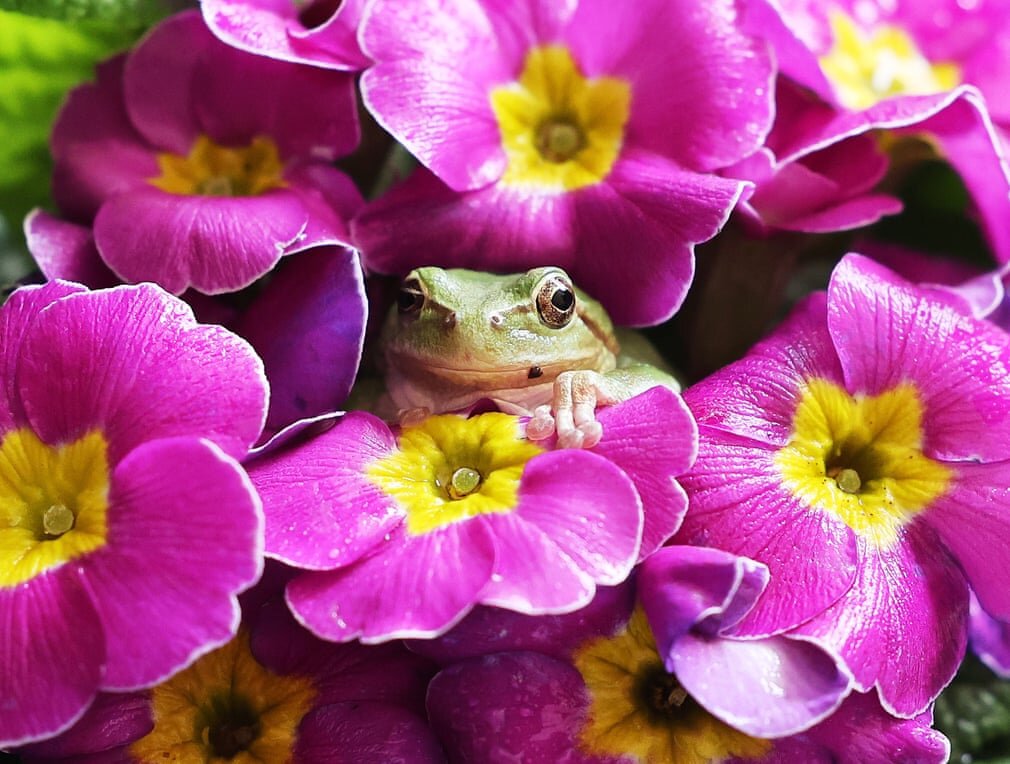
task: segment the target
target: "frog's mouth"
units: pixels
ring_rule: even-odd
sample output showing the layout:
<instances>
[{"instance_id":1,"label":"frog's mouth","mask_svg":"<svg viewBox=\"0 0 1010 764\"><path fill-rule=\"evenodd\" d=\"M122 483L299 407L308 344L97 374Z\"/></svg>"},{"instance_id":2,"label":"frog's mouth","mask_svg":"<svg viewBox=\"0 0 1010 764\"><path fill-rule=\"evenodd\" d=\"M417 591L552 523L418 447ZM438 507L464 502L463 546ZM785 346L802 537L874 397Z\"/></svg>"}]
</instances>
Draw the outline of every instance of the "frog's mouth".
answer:
<instances>
[{"instance_id":1,"label":"frog's mouth","mask_svg":"<svg viewBox=\"0 0 1010 764\"><path fill-rule=\"evenodd\" d=\"M566 371L583 370L596 370L603 371L608 368L600 354L593 354L561 361L539 362L533 361L505 366L484 364L476 360L466 365L445 365L443 358L436 362L429 358L409 353L387 352L387 360L401 375L421 384L449 384L456 387L485 390L513 389L550 383L560 374Z\"/></svg>"}]
</instances>

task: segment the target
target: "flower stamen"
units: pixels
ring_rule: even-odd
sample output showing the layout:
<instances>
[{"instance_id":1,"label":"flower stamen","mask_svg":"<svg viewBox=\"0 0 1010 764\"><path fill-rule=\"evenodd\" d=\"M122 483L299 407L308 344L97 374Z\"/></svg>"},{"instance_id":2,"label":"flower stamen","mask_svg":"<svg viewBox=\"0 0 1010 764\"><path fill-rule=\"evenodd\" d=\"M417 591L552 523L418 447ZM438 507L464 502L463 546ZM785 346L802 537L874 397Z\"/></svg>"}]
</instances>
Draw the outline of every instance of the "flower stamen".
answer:
<instances>
[{"instance_id":1,"label":"flower stamen","mask_svg":"<svg viewBox=\"0 0 1010 764\"><path fill-rule=\"evenodd\" d=\"M56 538L70 531L74 526L76 517L73 512L63 504L53 504L44 511L42 519L42 524L44 533L47 538Z\"/></svg>"},{"instance_id":2,"label":"flower stamen","mask_svg":"<svg viewBox=\"0 0 1010 764\"><path fill-rule=\"evenodd\" d=\"M451 499L460 499L470 494L478 488L482 479L481 475L478 471L468 467L460 467L454 471L449 483L446 488L447 493Z\"/></svg>"}]
</instances>

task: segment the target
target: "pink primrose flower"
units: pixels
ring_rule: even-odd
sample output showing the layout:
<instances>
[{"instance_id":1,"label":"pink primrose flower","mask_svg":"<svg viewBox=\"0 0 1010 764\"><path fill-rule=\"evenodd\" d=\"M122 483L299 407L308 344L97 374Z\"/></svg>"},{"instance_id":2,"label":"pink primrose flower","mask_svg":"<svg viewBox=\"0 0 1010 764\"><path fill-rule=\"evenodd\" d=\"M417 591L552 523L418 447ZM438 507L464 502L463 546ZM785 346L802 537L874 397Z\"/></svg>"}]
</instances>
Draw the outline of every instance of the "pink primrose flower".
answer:
<instances>
[{"instance_id":1,"label":"pink primrose flower","mask_svg":"<svg viewBox=\"0 0 1010 764\"><path fill-rule=\"evenodd\" d=\"M238 463L260 433L266 409L267 390L262 365L245 342L219 327L198 325L187 306L151 284L93 292L64 281L17 290L0 310L0 600L0 694L6 706L0 717L0 746L15 745L53 735L80 718L100 690L130 690L154 684L234 636L239 616L235 595L258 579L262 564L262 517L259 499Z\"/></svg>"},{"instance_id":2,"label":"pink primrose flower","mask_svg":"<svg viewBox=\"0 0 1010 764\"><path fill-rule=\"evenodd\" d=\"M827 293L810 296L781 327L743 358L690 388L684 395L700 426L700 454L693 470L683 479L691 504L678 540L721 548L766 563L772 574L766 592L736 630L739 634L766 635L791 630L829 649L848 665L861 692L877 687L885 709L908 718L921 713L951 679L965 650L969 580L986 608L1010 616L1010 594L996 572L1010 542L1010 372L1010 342L1004 332L961 311L860 255L847 255L835 270Z\"/></svg>"}]
</instances>

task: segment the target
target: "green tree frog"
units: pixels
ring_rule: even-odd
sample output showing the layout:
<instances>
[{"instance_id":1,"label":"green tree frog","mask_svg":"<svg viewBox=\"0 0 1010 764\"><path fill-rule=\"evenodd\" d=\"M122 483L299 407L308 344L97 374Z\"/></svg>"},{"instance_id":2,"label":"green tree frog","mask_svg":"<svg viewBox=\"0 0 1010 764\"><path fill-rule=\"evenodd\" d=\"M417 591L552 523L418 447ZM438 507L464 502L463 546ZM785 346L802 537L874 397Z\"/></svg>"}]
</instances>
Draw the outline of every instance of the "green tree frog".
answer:
<instances>
[{"instance_id":1,"label":"green tree frog","mask_svg":"<svg viewBox=\"0 0 1010 764\"><path fill-rule=\"evenodd\" d=\"M498 275L469 270L426 267L412 270L403 281L395 304L384 325L380 340L388 398L385 408L406 423L431 414L464 409L482 399L489 399L504 412L531 416L526 433L529 440L543 440L556 432L561 447L593 447L603 433L595 414L597 406L617 403L659 384L679 391L677 380L661 368L662 361L645 340L630 332L620 339L603 307L574 286L565 271L556 267L539 267L520 274ZM622 352L622 344L629 348L635 352Z\"/></svg>"}]
</instances>

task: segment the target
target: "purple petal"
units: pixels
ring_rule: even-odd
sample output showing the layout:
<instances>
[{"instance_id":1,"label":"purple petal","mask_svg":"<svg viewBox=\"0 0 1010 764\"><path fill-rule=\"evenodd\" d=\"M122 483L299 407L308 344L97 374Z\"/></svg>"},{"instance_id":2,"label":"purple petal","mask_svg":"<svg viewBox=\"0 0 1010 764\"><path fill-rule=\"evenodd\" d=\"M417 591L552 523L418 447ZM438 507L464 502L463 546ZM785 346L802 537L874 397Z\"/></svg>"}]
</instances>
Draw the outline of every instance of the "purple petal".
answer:
<instances>
[{"instance_id":1,"label":"purple petal","mask_svg":"<svg viewBox=\"0 0 1010 764\"><path fill-rule=\"evenodd\" d=\"M584 724L588 713L589 697L579 672L569 664L537 653L501 653L459 663L440 672L431 682L428 697L428 712L431 723L448 751L459 761L493 761L582 762L582 757L575 757L578 733Z\"/></svg>"},{"instance_id":2,"label":"purple petal","mask_svg":"<svg viewBox=\"0 0 1010 764\"><path fill-rule=\"evenodd\" d=\"M98 427L109 444L109 458L112 465L139 444L155 438L182 435L209 437L234 458L241 458L262 429L267 393L261 363L244 341L220 327L197 325L187 305L150 284L74 295L55 302L39 316L26 337L18 362L17 376L20 399L36 433L47 443L69 442Z\"/></svg>"},{"instance_id":3,"label":"purple petal","mask_svg":"<svg viewBox=\"0 0 1010 764\"><path fill-rule=\"evenodd\" d=\"M279 61L239 51L215 41L191 86L189 98L203 132L219 143L230 145L245 145L258 135L265 135L275 142L282 158L303 157L318 161L331 161L352 152L359 142L359 131L353 74Z\"/></svg>"},{"instance_id":4,"label":"purple petal","mask_svg":"<svg viewBox=\"0 0 1010 764\"><path fill-rule=\"evenodd\" d=\"M70 91L55 121L50 143L54 160L53 195L63 213L80 222L90 222L106 199L144 184L147 179L158 175L155 152L135 130L126 113L123 101L122 88L124 57L120 56L97 66L97 83L81 85Z\"/></svg>"},{"instance_id":5,"label":"purple petal","mask_svg":"<svg viewBox=\"0 0 1010 764\"><path fill-rule=\"evenodd\" d=\"M653 631L660 656L667 656L679 640L693 629L700 634L714 635L736 625L750 610L767 585L769 572L766 567L751 560L711 548L674 545L662 548L644 562L639 570L638 594Z\"/></svg>"},{"instance_id":6,"label":"purple petal","mask_svg":"<svg viewBox=\"0 0 1010 764\"><path fill-rule=\"evenodd\" d=\"M1010 623L993 618L980 606L976 597L972 593L969 609L969 637L972 650L990 669L1004 677L1010 675Z\"/></svg>"},{"instance_id":7,"label":"purple petal","mask_svg":"<svg viewBox=\"0 0 1010 764\"><path fill-rule=\"evenodd\" d=\"M294 757L300 764L333 764L337 762L383 762L409 764L440 764L446 760L437 739L423 717L399 707L382 703L354 701L318 707L305 716L299 728Z\"/></svg>"},{"instance_id":8,"label":"purple petal","mask_svg":"<svg viewBox=\"0 0 1010 764\"><path fill-rule=\"evenodd\" d=\"M930 457L945 460L977 459L990 462L1010 457L1010 378L1005 371L1010 365L1010 341L1004 332L964 315L908 284L894 273L862 256L850 254L835 268L828 292L828 325L846 376L846 389L855 394L877 395L904 382L913 382L923 407L923 451Z\"/></svg>"},{"instance_id":9,"label":"purple petal","mask_svg":"<svg viewBox=\"0 0 1010 764\"><path fill-rule=\"evenodd\" d=\"M82 718L68 731L54 738L21 749L18 753L24 761L33 762L37 758L79 761L77 757L103 752L132 743L150 732L154 724L150 699L147 693L116 694L99 693Z\"/></svg>"},{"instance_id":10,"label":"purple petal","mask_svg":"<svg viewBox=\"0 0 1010 764\"><path fill-rule=\"evenodd\" d=\"M582 0L566 34L574 55L586 76L615 76L630 82L634 96L624 143L661 154L694 171L709 171L734 163L759 148L770 127L773 115L772 58L764 43L742 31L737 18L738 3L726 0L698 4L684 0L643 0L634 4L616 6L606 0Z\"/></svg>"},{"instance_id":11,"label":"purple petal","mask_svg":"<svg viewBox=\"0 0 1010 764\"><path fill-rule=\"evenodd\" d=\"M307 573L292 581L287 590L287 600L297 619L311 631L324 639L346 641L357 638L366 643L406 637L428 638L444 632L460 619L479 598L479 594L495 568L495 549L492 533L479 517L418 536L409 535L402 525L389 534L389 539L372 554L347 568L333 571Z\"/></svg>"},{"instance_id":12,"label":"purple petal","mask_svg":"<svg viewBox=\"0 0 1010 764\"><path fill-rule=\"evenodd\" d=\"M188 154L193 143L202 131L196 116L191 90L201 71L201 63L213 51L223 47L207 29L195 9L171 16L153 28L128 56L123 77L123 90L131 121L150 143L162 150L182 155Z\"/></svg>"},{"instance_id":13,"label":"purple petal","mask_svg":"<svg viewBox=\"0 0 1010 764\"><path fill-rule=\"evenodd\" d=\"M85 284L91 288L102 288L116 285L120 282L103 263L95 246L90 228L78 225L59 219L36 207L24 220L24 230L28 247L37 265L47 279L63 279Z\"/></svg>"},{"instance_id":14,"label":"purple petal","mask_svg":"<svg viewBox=\"0 0 1010 764\"><path fill-rule=\"evenodd\" d=\"M322 247L288 258L258 298L242 316L235 330L249 341L263 360L271 388L270 410L266 425L271 429L278 429L297 420L336 410L345 400L355 379L362 348L367 309L360 265L355 251L337 247Z\"/></svg>"},{"instance_id":15,"label":"purple petal","mask_svg":"<svg viewBox=\"0 0 1010 764\"><path fill-rule=\"evenodd\" d=\"M57 281L38 286L22 287L13 292L0 309L0 408L0 434L4 434L10 430L23 425L25 421L25 413L22 407L15 376L25 337L41 310L53 302L69 295L85 291L80 285L61 281Z\"/></svg>"},{"instance_id":16,"label":"purple petal","mask_svg":"<svg viewBox=\"0 0 1010 764\"><path fill-rule=\"evenodd\" d=\"M755 345L745 358L718 371L689 388L684 394L685 401L700 425L706 428L716 428L777 447L785 446L792 438L792 421L806 380L825 379L840 385L842 381L842 370L827 330L824 294L815 294L803 301L769 338Z\"/></svg>"},{"instance_id":17,"label":"purple petal","mask_svg":"<svg viewBox=\"0 0 1010 764\"><path fill-rule=\"evenodd\" d=\"M369 61L360 51L355 35L363 3L358 0L344 0L326 23L314 28L306 28L297 17L301 9L286 0L205 0L201 5L205 21L219 39L238 49L280 60L342 70L347 69L356 71L364 68Z\"/></svg>"},{"instance_id":18,"label":"purple petal","mask_svg":"<svg viewBox=\"0 0 1010 764\"><path fill-rule=\"evenodd\" d=\"M458 662L464 659L499 652L532 651L566 660L588 639L595 635L609 636L628 623L635 601L635 587L629 583L614 587L597 587L595 598L585 607L565 615L544 615L532 616L496 608L478 606L449 632L435 639L410 642L411 649L445 665Z\"/></svg>"},{"instance_id":19,"label":"purple petal","mask_svg":"<svg viewBox=\"0 0 1010 764\"><path fill-rule=\"evenodd\" d=\"M687 497L675 478L690 469L696 459L698 438L695 420L680 395L664 387L656 387L620 405L607 407L598 410L597 419L603 427L603 439L593 450L621 468L633 482L642 502L644 517L642 543L638 557L639 562L651 554L679 529L687 508Z\"/></svg>"},{"instance_id":20,"label":"purple petal","mask_svg":"<svg viewBox=\"0 0 1010 764\"><path fill-rule=\"evenodd\" d=\"M257 196L221 197L169 194L152 186L119 195L103 205L95 220L94 235L99 251L107 265L122 279L129 282L154 281L169 291L179 294L191 287L208 295L234 291L247 286L274 267L278 260L298 244L308 224L310 212L298 193L289 189L273 190ZM151 258L151 252L171 252L170 256Z\"/></svg>"},{"instance_id":21,"label":"purple petal","mask_svg":"<svg viewBox=\"0 0 1010 764\"><path fill-rule=\"evenodd\" d=\"M784 485L774 460L777 449L703 425L700 429L700 453L694 468L681 480L691 503L683 526L676 538L678 542L719 548L766 564L772 577L762 598L739 626L738 634L769 635L791 628L824 610L849 589L856 573L857 550L854 532L836 517L806 505Z\"/></svg>"},{"instance_id":22,"label":"purple petal","mask_svg":"<svg viewBox=\"0 0 1010 764\"><path fill-rule=\"evenodd\" d=\"M363 472L369 464L388 455L395 447L396 441L388 427L374 416L363 412L350 412L324 434L252 461L248 466L250 477L262 499L266 518L265 549L270 556L301 568L329 570L350 564L378 546L384 537L403 522L404 513L394 500L367 479Z\"/></svg>"},{"instance_id":23,"label":"purple petal","mask_svg":"<svg viewBox=\"0 0 1010 764\"><path fill-rule=\"evenodd\" d=\"M760 737L776 737L801 732L822 720L838 708L849 691L851 680L827 653L813 645L779 636L755 640L737 640L688 634L673 644L665 657L667 667L694 699L715 716L747 734Z\"/></svg>"},{"instance_id":24,"label":"purple petal","mask_svg":"<svg viewBox=\"0 0 1010 764\"><path fill-rule=\"evenodd\" d=\"M1010 543L1010 462L995 464L961 464L955 466L956 474L947 493L933 502L923 516L924 522L936 530L942 541L963 569L982 606L995 617L1010 620L1010 591L996 561L1004 560Z\"/></svg>"},{"instance_id":25,"label":"purple petal","mask_svg":"<svg viewBox=\"0 0 1010 764\"><path fill-rule=\"evenodd\" d=\"M905 529L890 549L877 548L860 539L861 564L851 589L837 603L795 630L841 658L853 674L857 688L864 691L876 687L884 705L890 712L908 718L922 712L952 679L964 654L967 628L968 590L962 573L928 528L914 525Z\"/></svg>"},{"instance_id":26,"label":"purple petal","mask_svg":"<svg viewBox=\"0 0 1010 764\"><path fill-rule=\"evenodd\" d=\"M70 727L85 711L94 698L101 681L106 648L102 627L88 591L80 582L78 565L66 565L36 576L20 586L0 588L0 694L5 710L0 716L0 747L7 748L54 735Z\"/></svg>"},{"instance_id":27,"label":"purple petal","mask_svg":"<svg viewBox=\"0 0 1010 764\"><path fill-rule=\"evenodd\" d=\"M209 442L188 438L154 440L137 448L117 465L112 475L108 516L108 543L89 560L86 576L106 633L109 654L103 689L132 689L150 685L189 665L198 657L229 640L238 628L239 612L235 595L256 581L262 570L262 514L254 489L239 465Z\"/></svg>"}]
</instances>

